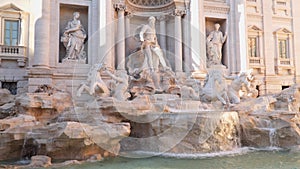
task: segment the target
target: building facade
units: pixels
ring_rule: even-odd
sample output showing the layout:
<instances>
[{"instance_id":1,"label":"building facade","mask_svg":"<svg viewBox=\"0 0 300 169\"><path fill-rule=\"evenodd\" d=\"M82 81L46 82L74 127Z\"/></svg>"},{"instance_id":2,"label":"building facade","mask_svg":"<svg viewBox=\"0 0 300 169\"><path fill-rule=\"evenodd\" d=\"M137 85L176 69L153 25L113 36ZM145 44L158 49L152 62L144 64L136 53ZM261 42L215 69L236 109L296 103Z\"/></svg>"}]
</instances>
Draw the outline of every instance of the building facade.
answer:
<instances>
[{"instance_id":1,"label":"building facade","mask_svg":"<svg viewBox=\"0 0 300 169\"><path fill-rule=\"evenodd\" d=\"M213 29L216 22L221 26L220 30L228 35L222 49L222 64L226 66L230 75L249 69L253 69L256 78L255 83L260 95L278 92L296 83L300 83L300 48L296 46L300 46L300 13L295 11L300 7L300 1L296 0L166 0L36 0L0 0L0 80L2 88L8 88L13 94L26 90L33 92L39 85L46 84L63 87L70 91L78 87L81 82L86 79L90 67L94 64L104 63L108 67L112 69L125 70L128 56L135 51L139 43L135 37L140 24L146 24L149 17L153 15L156 19L156 27L159 43L173 71L179 75L193 76L200 79L204 77L207 69L206 60L206 38ZM86 59L82 62L73 61L69 62L64 61L67 51L62 41L62 37L69 21L73 19L73 12L80 12L79 20L86 34L83 47Z\"/></svg>"}]
</instances>

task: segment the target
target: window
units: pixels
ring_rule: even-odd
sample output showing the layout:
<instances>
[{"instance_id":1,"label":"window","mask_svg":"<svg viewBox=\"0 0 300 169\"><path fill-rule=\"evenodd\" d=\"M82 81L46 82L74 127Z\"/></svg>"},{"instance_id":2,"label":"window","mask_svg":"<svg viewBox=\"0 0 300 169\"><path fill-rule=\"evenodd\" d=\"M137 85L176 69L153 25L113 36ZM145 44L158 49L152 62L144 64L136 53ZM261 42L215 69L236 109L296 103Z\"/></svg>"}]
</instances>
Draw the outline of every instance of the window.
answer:
<instances>
[{"instance_id":1,"label":"window","mask_svg":"<svg viewBox=\"0 0 300 169\"><path fill-rule=\"evenodd\" d=\"M5 20L4 23L4 45L11 46L16 46L18 45L19 33L19 21L17 20Z\"/></svg>"},{"instance_id":2,"label":"window","mask_svg":"<svg viewBox=\"0 0 300 169\"><path fill-rule=\"evenodd\" d=\"M16 95L17 93L17 82L2 82L2 88L7 89L12 93L10 94Z\"/></svg>"},{"instance_id":3,"label":"window","mask_svg":"<svg viewBox=\"0 0 300 169\"><path fill-rule=\"evenodd\" d=\"M249 37L248 40L248 53L249 57L257 57L257 49L256 51L257 45L257 43L256 39L258 38L253 37Z\"/></svg>"},{"instance_id":4,"label":"window","mask_svg":"<svg viewBox=\"0 0 300 169\"><path fill-rule=\"evenodd\" d=\"M278 41L279 45L278 44L279 50L279 57L282 58L288 58L287 55L287 40L283 39L279 39Z\"/></svg>"},{"instance_id":5,"label":"window","mask_svg":"<svg viewBox=\"0 0 300 169\"><path fill-rule=\"evenodd\" d=\"M290 86L284 86L283 84L282 89L283 90L290 88Z\"/></svg>"}]
</instances>

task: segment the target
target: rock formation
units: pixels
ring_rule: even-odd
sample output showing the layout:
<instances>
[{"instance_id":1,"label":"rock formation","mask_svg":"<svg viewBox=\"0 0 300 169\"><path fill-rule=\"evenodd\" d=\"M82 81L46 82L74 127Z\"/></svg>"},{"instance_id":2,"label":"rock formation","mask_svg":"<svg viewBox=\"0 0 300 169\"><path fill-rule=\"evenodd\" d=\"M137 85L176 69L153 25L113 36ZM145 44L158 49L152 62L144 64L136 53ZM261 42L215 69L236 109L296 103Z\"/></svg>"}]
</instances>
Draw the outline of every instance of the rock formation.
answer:
<instances>
[{"instance_id":1,"label":"rock formation","mask_svg":"<svg viewBox=\"0 0 300 169\"><path fill-rule=\"evenodd\" d=\"M240 117L241 129L241 136L242 145L246 146L261 147L278 147L289 148L296 145L300 144L299 139L300 141L300 119L299 115L300 101L300 85L295 85L281 92L282 93L266 96L262 96L258 98L254 99L249 99L233 107L235 111L239 112Z\"/></svg>"},{"instance_id":2,"label":"rock formation","mask_svg":"<svg viewBox=\"0 0 300 169\"><path fill-rule=\"evenodd\" d=\"M123 123L115 116L113 121L101 113L100 107L89 111L86 107L77 107L74 109L70 93L57 90L52 90L52 87L46 87L52 91L50 95L48 90L40 90L36 93L28 93L18 96L16 100L17 113L0 120L0 127L1 133L0 138L1 142L0 151L0 160L8 160L24 158L29 158L35 155L46 155L55 160L71 160L75 159L79 160L88 159L96 154L113 156L119 153L120 146L119 141L130 134L130 127L128 123ZM96 121L95 118L102 116L104 118ZM14 96L9 96L9 98Z\"/></svg>"}]
</instances>

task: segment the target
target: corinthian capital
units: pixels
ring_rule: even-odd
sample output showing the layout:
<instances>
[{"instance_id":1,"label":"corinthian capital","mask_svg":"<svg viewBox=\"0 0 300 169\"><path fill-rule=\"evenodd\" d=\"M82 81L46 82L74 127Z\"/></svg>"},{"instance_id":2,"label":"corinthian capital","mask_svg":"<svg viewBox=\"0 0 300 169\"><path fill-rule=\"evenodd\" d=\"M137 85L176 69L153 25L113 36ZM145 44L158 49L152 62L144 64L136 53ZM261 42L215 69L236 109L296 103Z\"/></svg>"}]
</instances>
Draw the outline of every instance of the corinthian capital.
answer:
<instances>
[{"instance_id":1,"label":"corinthian capital","mask_svg":"<svg viewBox=\"0 0 300 169\"><path fill-rule=\"evenodd\" d=\"M113 5L116 10L118 11L123 10L123 12L126 8L125 1L123 0L115 0L114 3L114 5Z\"/></svg>"},{"instance_id":2,"label":"corinthian capital","mask_svg":"<svg viewBox=\"0 0 300 169\"><path fill-rule=\"evenodd\" d=\"M186 14L186 10L184 9L175 9L173 13L174 16L182 16Z\"/></svg>"}]
</instances>

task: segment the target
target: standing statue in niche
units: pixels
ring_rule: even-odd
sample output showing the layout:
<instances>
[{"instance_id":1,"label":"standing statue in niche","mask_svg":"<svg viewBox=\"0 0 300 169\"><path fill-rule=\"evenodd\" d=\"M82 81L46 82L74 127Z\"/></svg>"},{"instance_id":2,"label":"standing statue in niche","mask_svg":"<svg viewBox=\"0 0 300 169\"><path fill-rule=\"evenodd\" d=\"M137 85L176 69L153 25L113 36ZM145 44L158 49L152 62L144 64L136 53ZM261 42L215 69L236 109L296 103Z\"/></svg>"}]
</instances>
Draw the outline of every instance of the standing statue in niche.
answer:
<instances>
[{"instance_id":1,"label":"standing statue in niche","mask_svg":"<svg viewBox=\"0 0 300 169\"><path fill-rule=\"evenodd\" d=\"M219 30L220 28L220 24L216 23L215 26L215 30L211 32L207 38L207 64L209 68L212 65L216 65L221 64L222 56L222 47L227 38L227 32L223 37L223 33Z\"/></svg>"},{"instance_id":2,"label":"standing statue in niche","mask_svg":"<svg viewBox=\"0 0 300 169\"><path fill-rule=\"evenodd\" d=\"M163 52L158 43L156 34L155 25L155 17L151 16L148 20L148 24L142 25L138 27L135 31L136 35L136 37L141 43L140 50L128 56L128 61L127 65L129 73L131 75L135 72L143 72L143 70L147 69L149 70L149 74L151 78L153 81L155 88L155 92L159 93L164 92L162 91L160 81L161 81L160 72L160 66L165 70L172 70L167 65L164 57Z\"/></svg>"},{"instance_id":3,"label":"standing statue in niche","mask_svg":"<svg viewBox=\"0 0 300 169\"><path fill-rule=\"evenodd\" d=\"M155 17L151 16L148 20L150 22L146 25L142 25L140 28L139 36L141 43L142 41L141 49L143 52L145 56L144 62L144 66L147 66L151 70L153 71L158 69L159 64L160 62L163 67L163 68L167 68L166 62L163 55L163 52L158 43L156 35L155 24Z\"/></svg>"},{"instance_id":4,"label":"standing statue in niche","mask_svg":"<svg viewBox=\"0 0 300 169\"><path fill-rule=\"evenodd\" d=\"M84 42L86 38L86 32L83 27L79 19L80 15L80 13L78 12L74 12L73 15L73 20L69 21L61 38L61 43L62 41L66 49L66 55L64 59L63 57L63 62L74 61L78 61L84 63L86 62L86 53L84 50Z\"/></svg>"}]
</instances>

